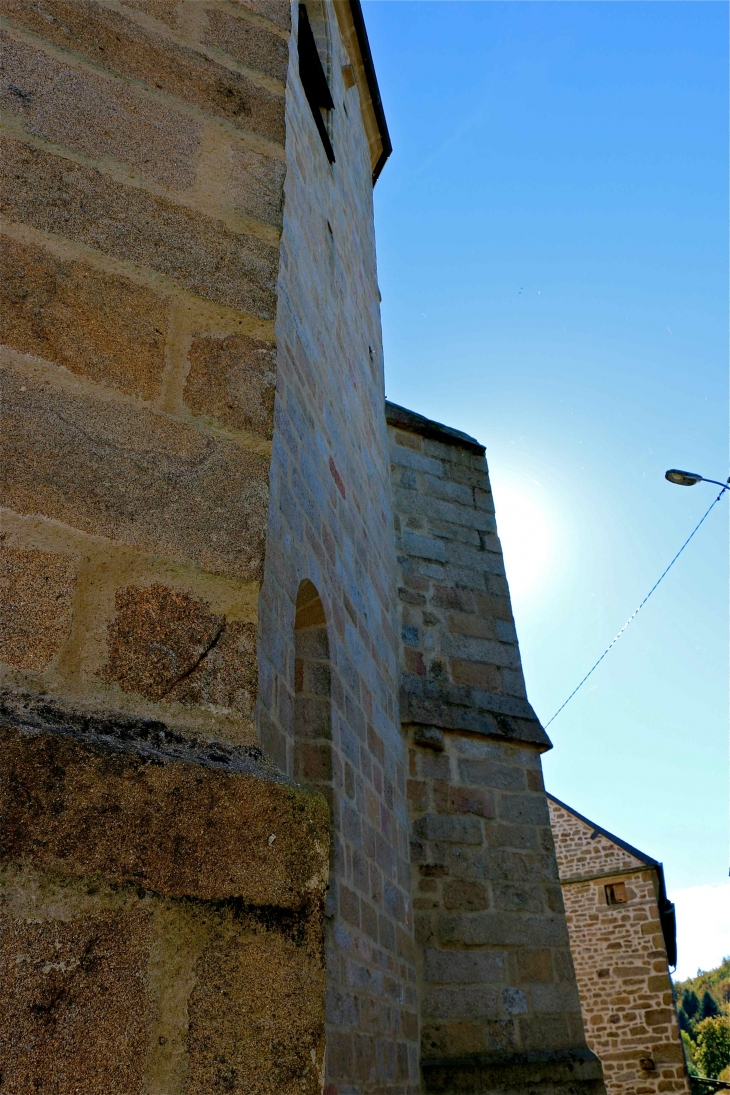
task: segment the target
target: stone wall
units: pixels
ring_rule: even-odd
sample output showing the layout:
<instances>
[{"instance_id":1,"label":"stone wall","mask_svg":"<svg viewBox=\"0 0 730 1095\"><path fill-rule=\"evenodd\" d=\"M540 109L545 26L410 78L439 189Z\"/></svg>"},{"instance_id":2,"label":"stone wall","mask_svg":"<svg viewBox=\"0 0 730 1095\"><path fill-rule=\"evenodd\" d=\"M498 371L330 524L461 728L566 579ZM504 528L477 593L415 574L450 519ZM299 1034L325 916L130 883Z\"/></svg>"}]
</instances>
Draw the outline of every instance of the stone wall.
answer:
<instances>
[{"instance_id":1,"label":"stone wall","mask_svg":"<svg viewBox=\"0 0 730 1095\"><path fill-rule=\"evenodd\" d=\"M275 372L274 326L285 164L285 87L288 59L288 4L273 5L274 20L241 4L67 0L1 0L5 80L0 97L4 201L3 278L2 580L10 591L2 617L3 681L13 689L51 694L80 703L169 719L202 733L255 742L257 599L263 573Z\"/></svg>"},{"instance_id":2,"label":"stone wall","mask_svg":"<svg viewBox=\"0 0 730 1095\"><path fill-rule=\"evenodd\" d=\"M675 1091L690 1094L673 997L658 902L661 886L655 861L626 846L552 798L549 804L587 1041L603 1063L608 1095L647 1095ZM620 885L618 904L610 904L606 887Z\"/></svg>"},{"instance_id":3,"label":"stone wall","mask_svg":"<svg viewBox=\"0 0 730 1095\"><path fill-rule=\"evenodd\" d=\"M3 830L0 839L2 1001L1 1084L16 1095L146 1091L150 1095L321 1091L323 1078L325 975L322 922L330 835L325 801L297 787L261 757L256 724L258 598L263 577L276 377L275 326L285 170L285 88L289 60L290 8L280 0L240 3L223 0L0 0L4 73L0 96L3 189L1 542L0 555L0 683L7 691L0 735Z\"/></svg>"},{"instance_id":4,"label":"stone wall","mask_svg":"<svg viewBox=\"0 0 730 1095\"><path fill-rule=\"evenodd\" d=\"M409 741L409 801L412 831L412 879L416 926L423 1083L430 1092L603 1092L600 1064L586 1046L542 778L540 755L550 744L527 700L483 448L471 438L388 403L391 465L398 558L402 668L401 718Z\"/></svg>"},{"instance_id":5,"label":"stone wall","mask_svg":"<svg viewBox=\"0 0 730 1095\"><path fill-rule=\"evenodd\" d=\"M355 58L346 50L333 4L312 5L310 16L318 43L330 43L323 59L334 103L327 124L336 162L330 164L299 78L296 43L293 47L287 90L287 171L276 328L278 364L265 578L260 604L260 728L263 747L286 772L302 772L300 757L310 758L312 785L331 782L333 833L332 876L327 907L328 986L326 1092L402 1094L417 1089L417 1013L411 916L404 750L397 712L398 671L395 566L383 401L383 368L372 205L372 162L356 84L350 78ZM310 628L297 619L297 601L305 582L299 608L305 609L314 590L326 634L301 645ZM326 676L331 702L319 690Z\"/></svg>"},{"instance_id":6,"label":"stone wall","mask_svg":"<svg viewBox=\"0 0 730 1095\"><path fill-rule=\"evenodd\" d=\"M0 887L0 969L2 1086L15 1095L97 1095L102 1091L111 1095L214 1095L235 1092L292 1095L321 1093L324 1046L325 977L321 912L327 876L328 819L325 801L282 777L254 748L207 743L172 731L162 723L127 717L88 718L71 707L9 696L0 709Z\"/></svg>"}]
</instances>

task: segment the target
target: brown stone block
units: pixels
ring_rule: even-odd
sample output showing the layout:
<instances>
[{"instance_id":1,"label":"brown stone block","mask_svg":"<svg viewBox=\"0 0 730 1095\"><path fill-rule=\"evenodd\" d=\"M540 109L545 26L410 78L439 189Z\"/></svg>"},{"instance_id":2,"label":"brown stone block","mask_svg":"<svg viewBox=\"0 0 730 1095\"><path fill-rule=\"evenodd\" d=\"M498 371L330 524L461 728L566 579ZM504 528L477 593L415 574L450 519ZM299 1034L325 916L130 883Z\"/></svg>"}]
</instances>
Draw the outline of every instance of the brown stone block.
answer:
<instances>
[{"instance_id":1,"label":"brown stone block","mask_svg":"<svg viewBox=\"0 0 730 1095\"><path fill-rule=\"evenodd\" d=\"M0 340L18 350L55 362L72 371L141 399L153 400L158 393L165 362L165 344L169 306L166 299L126 279L102 273L80 262L57 259L42 248L21 243L6 235L2 244L4 261L1 275L3 314Z\"/></svg>"},{"instance_id":2,"label":"brown stone block","mask_svg":"<svg viewBox=\"0 0 730 1095\"><path fill-rule=\"evenodd\" d=\"M331 781L332 777L332 751L330 742L313 744L306 742L295 742L295 773L297 777L307 784Z\"/></svg>"},{"instance_id":3,"label":"brown stone block","mask_svg":"<svg viewBox=\"0 0 730 1095\"><path fill-rule=\"evenodd\" d=\"M477 638L498 639L495 623L488 616L464 613L456 613L452 612L449 616L448 629L451 633Z\"/></svg>"},{"instance_id":4,"label":"brown stone block","mask_svg":"<svg viewBox=\"0 0 730 1095\"><path fill-rule=\"evenodd\" d=\"M429 787L428 782L408 779L407 784L407 795L409 803L412 809L417 812L424 812L428 809L429 801Z\"/></svg>"},{"instance_id":5,"label":"brown stone block","mask_svg":"<svg viewBox=\"0 0 730 1095\"><path fill-rule=\"evenodd\" d=\"M211 417L222 423L270 439L273 432L273 416L276 379L276 350L271 344L240 335L223 337L194 337L189 353L190 369L184 391L184 400L193 414Z\"/></svg>"},{"instance_id":6,"label":"brown stone block","mask_svg":"<svg viewBox=\"0 0 730 1095\"><path fill-rule=\"evenodd\" d=\"M195 162L200 142L200 124L187 113L175 110L135 93L123 81L113 81L93 73L64 65L40 50L3 34L0 38L9 84L0 91L0 107L21 118L27 130L47 140L97 159L108 157L127 165L142 176L168 188L183 190L190 188L195 180Z\"/></svg>"},{"instance_id":7,"label":"brown stone block","mask_svg":"<svg viewBox=\"0 0 730 1095\"><path fill-rule=\"evenodd\" d=\"M291 21L290 15L291 11L291 6L288 0L233 0L234 3L273 22L284 29L289 30Z\"/></svg>"},{"instance_id":8,"label":"brown stone block","mask_svg":"<svg viewBox=\"0 0 730 1095\"><path fill-rule=\"evenodd\" d=\"M59 649L67 635L71 620L72 601L76 579L76 567L73 559L51 552L5 548L0 547L0 659L15 668L42 672Z\"/></svg>"},{"instance_id":9,"label":"brown stone block","mask_svg":"<svg viewBox=\"0 0 730 1095\"><path fill-rule=\"evenodd\" d=\"M77 877L98 875L115 884L130 883L169 897L190 897L205 901L235 898L252 905L297 909L321 895L326 881L329 817L325 801L287 781L254 750L185 738L161 723L101 714L94 716L7 697L0 732L0 810L5 821L0 839L0 859Z\"/></svg>"},{"instance_id":10,"label":"brown stone block","mask_svg":"<svg viewBox=\"0 0 730 1095\"><path fill-rule=\"evenodd\" d=\"M512 1021L485 1020L481 1022L462 1022L431 1024L424 1026L421 1037L421 1048L424 1058L443 1057L460 1057L471 1054L487 1052L504 1052L514 1047L514 1031Z\"/></svg>"},{"instance_id":11,"label":"brown stone block","mask_svg":"<svg viewBox=\"0 0 730 1095\"><path fill-rule=\"evenodd\" d=\"M495 818L494 796L489 792L471 788L450 787L448 796L449 809L459 813L471 813L486 818Z\"/></svg>"},{"instance_id":12,"label":"brown stone block","mask_svg":"<svg viewBox=\"0 0 730 1095\"><path fill-rule=\"evenodd\" d=\"M2 198L7 218L75 240L120 259L158 271L194 294L266 319L273 318L275 310L275 286L278 268L278 248L227 229L223 223L131 186L121 184L91 168L5 138L0 144L4 167Z\"/></svg>"},{"instance_id":13,"label":"brown stone block","mask_svg":"<svg viewBox=\"0 0 730 1095\"><path fill-rule=\"evenodd\" d=\"M71 920L0 919L0 1012L2 1016L2 1086L15 1095L32 1095L37 1092L82 1095L125 1095L142 1090L149 1005L144 985L149 939L148 917L139 911L98 913Z\"/></svg>"},{"instance_id":14,"label":"brown stone block","mask_svg":"<svg viewBox=\"0 0 730 1095\"><path fill-rule=\"evenodd\" d=\"M1 0L0 12L59 46L80 53L111 73L144 81L151 89L157 89L229 122L238 128L252 132L270 140L284 143L284 98L257 85L251 79L200 53L144 28L121 15L89 0L44 0L42 9L29 5L22 0Z\"/></svg>"},{"instance_id":15,"label":"brown stone block","mask_svg":"<svg viewBox=\"0 0 730 1095\"><path fill-rule=\"evenodd\" d=\"M553 971L551 954L550 950L521 949L516 951L516 957L518 973L518 979L522 982L550 982L553 978Z\"/></svg>"},{"instance_id":16,"label":"brown stone block","mask_svg":"<svg viewBox=\"0 0 730 1095\"><path fill-rule=\"evenodd\" d=\"M668 1008L648 1009L644 1014L644 1020L647 1026L654 1027L671 1024L673 1013L671 1009Z\"/></svg>"},{"instance_id":17,"label":"brown stone block","mask_svg":"<svg viewBox=\"0 0 730 1095\"><path fill-rule=\"evenodd\" d=\"M486 663L469 662L456 659L450 659L451 673L454 683L483 689L494 692L500 692L502 688L502 674L500 669L496 666Z\"/></svg>"},{"instance_id":18,"label":"brown stone block","mask_svg":"<svg viewBox=\"0 0 730 1095\"><path fill-rule=\"evenodd\" d=\"M165 700L237 710L249 714L253 711L257 685L256 628L252 623L227 622L224 616L213 614L206 603L157 583L149 587L130 587L117 591L115 598L116 615L108 624L109 658L101 676L117 681L125 691L136 692L154 700Z\"/></svg>"},{"instance_id":19,"label":"brown stone block","mask_svg":"<svg viewBox=\"0 0 730 1095\"><path fill-rule=\"evenodd\" d=\"M444 882L443 887L443 906L450 910L477 911L489 908L489 898L487 888L482 882L458 879Z\"/></svg>"},{"instance_id":20,"label":"brown stone block","mask_svg":"<svg viewBox=\"0 0 730 1095\"><path fill-rule=\"evenodd\" d=\"M317 1095L321 1090L320 1073L324 1052L324 1003L326 975L316 940L301 938L301 925L295 920L273 916L270 930L262 923L256 925L238 922L233 910L218 929L218 939L204 951L196 966L196 984L189 1001L189 1078L186 1092L190 1095L236 1092L257 1095L272 1092L282 1095Z\"/></svg>"},{"instance_id":21,"label":"brown stone block","mask_svg":"<svg viewBox=\"0 0 730 1095\"><path fill-rule=\"evenodd\" d=\"M285 166L285 161L236 146L231 148L232 168L228 191L229 198L237 212L281 229L283 218Z\"/></svg>"},{"instance_id":22,"label":"brown stone block","mask_svg":"<svg viewBox=\"0 0 730 1095\"><path fill-rule=\"evenodd\" d=\"M206 11L206 27L203 39L204 43L226 52L237 61L246 66L259 71L281 82L286 83L289 54L288 44L282 37L252 22L210 7Z\"/></svg>"},{"instance_id":23,"label":"brown stone block","mask_svg":"<svg viewBox=\"0 0 730 1095\"><path fill-rule=\"evenodd\" d=\"M258 578L262 571L268 488L268 460L227 441L214 441L164 415L106 398L54 389L38 380L23 378L8 370L4 380L2 491L3 503L21 514L40 513L90 533L103 535L165 555L195 560L202 568L251 580Z\"/></svg>"}]
</instances>

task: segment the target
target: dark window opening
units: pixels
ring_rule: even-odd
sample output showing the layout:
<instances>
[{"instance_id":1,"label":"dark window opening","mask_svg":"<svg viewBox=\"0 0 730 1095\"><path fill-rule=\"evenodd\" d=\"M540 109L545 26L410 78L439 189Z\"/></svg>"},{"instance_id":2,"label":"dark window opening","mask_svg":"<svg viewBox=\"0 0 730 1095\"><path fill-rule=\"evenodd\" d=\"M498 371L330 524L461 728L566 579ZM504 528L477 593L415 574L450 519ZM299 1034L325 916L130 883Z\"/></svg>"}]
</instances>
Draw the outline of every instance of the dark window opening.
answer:
<instances>
[{"instance_id":1,"label":"dark window opening","mask_svg":"<svg viewBox=\"0 0 730 1095\"><path fill-rule=\"evenodd\" d=\"M609 905L615 905L627 902L626 885L622 882L611 884L605 886L606 902Z\"/></svg>"},{"instance_id":2,"label":"dark window opening","mask_svg":"<svg viewBox=\"0 0 730 1095\"><path fill-rule=\"evenodd\" d=\"M299 75L328 159L331 164L335 162L335 157L328 131L325 113L334 109L334 104L305 5L300 3L299 10L298 49L299 59Z\"/></svg>"}]
</instances>

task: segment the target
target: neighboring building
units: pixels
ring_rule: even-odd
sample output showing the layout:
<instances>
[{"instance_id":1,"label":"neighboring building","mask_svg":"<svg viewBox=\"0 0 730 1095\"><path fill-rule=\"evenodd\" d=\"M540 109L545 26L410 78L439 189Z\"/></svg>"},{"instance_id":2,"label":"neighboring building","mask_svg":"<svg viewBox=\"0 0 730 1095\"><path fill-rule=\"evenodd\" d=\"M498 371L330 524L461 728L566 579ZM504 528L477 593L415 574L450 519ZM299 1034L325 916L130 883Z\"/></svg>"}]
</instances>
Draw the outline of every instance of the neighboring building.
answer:
<instances>
[{"instance_id":1,"label":"neighboring building","mask_svg":"<svg viewBox=\"0 0 730 1095\"><path fill-rule=\"evenodd\" d=\"M0 90L4 184L2 476L0 802L0 1087L17 1095L236 1095L411 1095L425 1091L602 1095L602 1067L585 1042L540 768L549 743L526 698L482 445L464 435L389 405L386 424L372 189L391 149L359 2L335 0L0 0L6 79Z\"/></svg>"},{"instance_id":2,"label":"neighboring building","mask_svg":"<svg viewBox=\"0 0 730 1095\"><path fill-rule=\"evenodd\" d=\"M676 963L676 932L674 907L667 897L662 864L623 841L548 794L551 820L587 1041L602 1062L608 1095L652 1095L663 1092L690 1092L669 971Z\"/></svg>"}]
</instances>

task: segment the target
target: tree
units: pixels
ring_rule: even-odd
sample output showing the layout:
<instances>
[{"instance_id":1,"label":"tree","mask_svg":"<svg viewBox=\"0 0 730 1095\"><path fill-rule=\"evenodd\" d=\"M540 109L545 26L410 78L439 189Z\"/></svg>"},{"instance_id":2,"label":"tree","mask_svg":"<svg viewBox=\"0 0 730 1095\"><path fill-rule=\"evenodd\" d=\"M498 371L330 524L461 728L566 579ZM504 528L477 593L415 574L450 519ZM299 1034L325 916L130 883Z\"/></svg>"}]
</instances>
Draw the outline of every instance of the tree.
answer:
<instances>
[{"instance_id":1,"label":"tree","mask_svg":"<svg viewBox=\"0 0 730 1095\"><path fill-rule=\"evenodd\" d=\"M689 1017L683 1007L680 1006L677 1013L678 1017L678 1022L680 1030L691 1036L693 1030L693 1026Z\"/></svg>"},{"instance_id":2,"label":"tree","mask_svg":"<svg viewBox=\"0 0 730 1095\"><path fill-rule=\"evenodd\" d=\"M682 1007L690 1021L695 1018L700 1008L700 1001L695 991L691 989L687 989L683 994L682 999Z\"/></svg>"},{"instance_id":3,"label":"tree","mask_svg":"<svg viewBox=\"0 0 730 1095\"><path fill-rule=\"evenodd\" d=\"M701 1001L699 1018L702 1020L714 1017L720 1015L720 1009L710 992L706 990Z\"/></svg>"},{"instance_id":4,"label":"tree","mask_svg":"<svg viewBox=\"0 0 730 1095\"><path fill-rule=\"evenodd\" d=\"M695 1056L696 1047L694 1043L687 1032L683 1030L681 1035L685 1058L689 1075L694 1076L698 1075L698 1070L696 1065Z\"/></svg>"},{"instance_id":5,"label":"tree","mask_svg":"<svg viewBox=\"0 0 730 1095\"><path fill-rule=\"evenodd\" d=\"M730 1021L723 1016L716 1016L705 1019L699 1023L696 1029L696 1041L697 1047L694 1054L697 1067L709 1078L717 1078L719 1073L730 1065Z\"/></svg>"}]
</instances>

